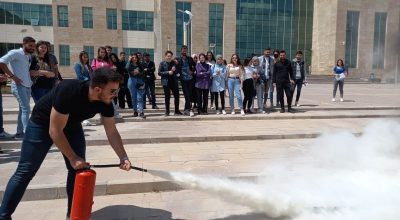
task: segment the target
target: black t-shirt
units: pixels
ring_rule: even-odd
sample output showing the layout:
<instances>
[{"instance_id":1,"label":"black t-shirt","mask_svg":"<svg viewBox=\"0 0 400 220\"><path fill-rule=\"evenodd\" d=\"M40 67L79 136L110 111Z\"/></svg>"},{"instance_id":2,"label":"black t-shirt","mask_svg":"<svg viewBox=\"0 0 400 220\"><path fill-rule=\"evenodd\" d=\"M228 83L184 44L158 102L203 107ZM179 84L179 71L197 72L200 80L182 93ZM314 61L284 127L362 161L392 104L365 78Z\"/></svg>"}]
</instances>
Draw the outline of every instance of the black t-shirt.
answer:
<instances>
[{"instance_id":1,"label":"black t-shirt","mask_svg":"<svg viewBox=\"0 0 400 220\"><path fill-rule=\"evenodd\" d=\"M67 125L75 125L82 122L82 121L93 117L98 113L105 117L114 117L114 110L112 104L107 104L100 101L89 101L88 95L89 91L89 82L72 79L70 80L64 80L57 86L39 100L34 107L32 112L31 119L33 122L41 125L49 126L51 109L54 107L56 111L62 114L69 114Z\"/></svg>"}]
</instances>

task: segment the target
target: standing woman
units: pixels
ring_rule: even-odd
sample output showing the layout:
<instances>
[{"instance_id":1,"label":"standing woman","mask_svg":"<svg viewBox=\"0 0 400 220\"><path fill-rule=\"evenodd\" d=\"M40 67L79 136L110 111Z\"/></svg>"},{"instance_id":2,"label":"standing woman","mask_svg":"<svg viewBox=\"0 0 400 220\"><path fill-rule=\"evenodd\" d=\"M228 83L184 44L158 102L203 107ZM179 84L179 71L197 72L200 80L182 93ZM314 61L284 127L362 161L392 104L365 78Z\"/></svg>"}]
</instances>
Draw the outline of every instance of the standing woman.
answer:
<instances>
[{"instance_id":1,"label":"standing woman","mask_svg":"<svg viewBox=\"0 0 400 220\"><path fill-rule=\"evenodd\" d=\"M244 69L237 54L233 54L230 62L227 66L227 77L228 85L229 97L229 101L231 109L231 114L235 114L234 97L236 94L238 104L240 108L241 112L241 115L245 116L245 113L243 109L243 102L241 93L241 89L243 84L243 81Z\"/></svg>"},{"instance_id":2,"label":"standing woman","mask_svg":"<svg viewBox=\"0 0 400 220\"><path fill-rule=\"evenodd\" d=\"M142 67L141 67L139 58L137 54L131 54L131 58L129 62L127 63L126 68L129 74L128 87L131 93L134 113L133 117L137 117L138 116L143 119L145 118L143 111L143 98L145 91L144 72ZM139 114L138 112L139 109Z\"/></svg>"},{"instance_id":3,"label":"standing woman","mask_svg":"<svg viewBox=\"0 0 400 220\"><path fill-rule=\"evenodd\" d=\"M207 51L206 56L206 63L210 65L211 66L213 66L216 62L216 60L213 53L211 52L213 51ZM211 103L210 108L213 109L214 109L214 95L213 97L212 92L210 89Z\"/></svg>"},{"instance_id":4,"label":"standing woman","mask_svg":"<svg viewBox=\"0 0 400 220\"><path fill-rule=\"evenodd\" d=\"M346 68L344 67L344 63L342 59L338 59L336 63L336 65L333 69L333 75L335 76L334 81L333 96L332 101L334 102L336 101L335 96L336 98L336 93L338 85L339 85L340 95L340 101L343 102L343 94L344 80L348 73L347 72Z\"/></svg>"},{"instance_id":5,"label":"standing woman","mask_svg":"<svg viewBox=\"0 0 400 220\"><path fill-rule=\"evenodd\" d=\"M246 58L243 65L244 65L244 76L243 89L244 95L243 104L243 108L247 110L244 112L249 114L252 113L250 109L252 104L253 104L253 98L255 94L255 88L254 79L256 75L256 71L255 70L252 66L252 58L248 57L250 58Z\"/></svg>"},{"instance_id":6,"label":"standing woman","mask_svg":"<svg viewBox=\"0 0 400 220\"><path fill-rule=\"evenodd\" d=\"M85 51L81 51L79 55L79 62L75 63L74 69L78 80L83 80L87 81L91 79L92 78L93 70L89 64L89 60L88 53Z\"/></svg>"},{"instance_id":7,"label":"standing woman","mask_svg":"<svg viewBox=\"0 0 400 220\"><path fill-rule=\"evenodd\" d=\"M91 62L91 66L93 70L94 71L98 69L99 68L103 68L101 67L108 68L112 68L113 66L113 65L110 61L108 56L106 52L106 48L104 47L99 47L98 50L98 54L97 58L93 59L92 64Z\"/></svg>"},{"instance_id":8,"label":"standing woman","mask_svg":"<svg viewBox=\"0 0 400 220\"><path fill-rule=\"evenodd\" d=\"M202 114L207 115L208 97L208 95L210 87L210 83L211 69L210 65L206 63L206 58L205 54L201 53L200 55L199 53L199 63L197 63L196 68L196 81L195 85L197 93L198 113L200 115Z\"/></svg>"},{"instance_id":9,"label":"standing woman","mask_svg":"<svg viewBox=\"0 0 400 220\"><path fill-rule=\"evenodd\" d=\"M35 103L52 89L55 84L57 75L55 71L57 70L56 67L57 64L53 62L49 59L49 49L45 41L39 41L36 46L37 54L33 57L30 69L33 70L38 70L36 74L32 75L32 80L33 84L31 93Z\"/></svg>"},{"instance_id":10,"label":"standing woman","mask_svg":"<svg viewBox=\"0 0 400 220\"><path fill-rule=\"evenodd\" d=\"M225 105L225 92L226 84L225 79L226 81L226 67L223 63L223 59L221 55L217 55L216 58L217 58L217 62L211 67L212 77L212 83L211 87L212 97L214 98L215 102L215 106L217 113L215 114L219 114L221 113L226 116ZM218 106L218 96L220 96L221 100L221 111L219 111Z\"/></svg>"}]
</instances>

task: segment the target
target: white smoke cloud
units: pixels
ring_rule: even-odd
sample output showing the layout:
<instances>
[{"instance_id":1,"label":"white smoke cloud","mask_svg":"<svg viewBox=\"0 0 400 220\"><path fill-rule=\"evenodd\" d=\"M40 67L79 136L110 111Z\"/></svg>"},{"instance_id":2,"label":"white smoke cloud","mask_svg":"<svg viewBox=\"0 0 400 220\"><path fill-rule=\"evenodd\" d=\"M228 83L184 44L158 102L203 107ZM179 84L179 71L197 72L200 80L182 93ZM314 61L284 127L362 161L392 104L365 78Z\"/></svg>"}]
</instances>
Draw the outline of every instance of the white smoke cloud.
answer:
<instances>
[{"instance_id":1,"label":"white smoke cloud","mask_svg":"<svg viewBox=\"0 0 400 220\"><path fill-rule=\"evenodd\" d=\"M305 220L396 220L400 219L400 212L397 206L400 202L400 122L393 120L379 120L368 124L360 136L354 136L349 130L336 133L326 133L316 139L314 143L292 160L273 165L269 164L256 183L243 182L208 176L200 176L184 173L152 173L175 181L184 187L203 191L219 197L227 201L247 206L256 212L261 212L272 218L282 217L282 219Z\"/></svg>"}]
</instances>

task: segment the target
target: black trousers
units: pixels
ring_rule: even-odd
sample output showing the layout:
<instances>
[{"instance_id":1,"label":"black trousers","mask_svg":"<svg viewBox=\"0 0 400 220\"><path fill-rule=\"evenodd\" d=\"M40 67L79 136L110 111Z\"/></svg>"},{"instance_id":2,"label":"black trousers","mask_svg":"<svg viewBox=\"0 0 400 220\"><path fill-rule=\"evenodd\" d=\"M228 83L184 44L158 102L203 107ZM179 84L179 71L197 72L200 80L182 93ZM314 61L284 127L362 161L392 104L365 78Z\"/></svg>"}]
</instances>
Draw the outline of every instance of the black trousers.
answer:
<instances>
[{"instance_id":1,"label":"black trousers","mask_svg":"<svg viewBox=\"0 0 400 220\"><path fill-rule=\"evenodd\" d=\"M121 86L119 91L118 96L119 107L121 108L125 108L125 102L126 102L129 108L133 108L132 101L131 93L130 92L127 86Z\"/></svg>"},{"instance_id":2,"label":"black trousers","mask_svg":"<svg viewBox=\"0 0 400 220\"><path fill-rule=\"evenodd\" d=\"M246 109L250 109L253 102L253 99L255 95L254 82L254 80L252 79L246 79L243 83L243 93L244 91L243 108ZM247 108L246 106L247 104Z\"/></svg>"},{"instance_id":3,"label":"black trousers","mask_svg":"<svg viewBox=\"0 0 400 220\"><path fill-rule=\"evenodd\" d=\"M184 96L185 100L185 106L184 110L186 111L190 111L192 107L192 103L193 95L193 89L194 81L193 79L191 80L182 80L181 83Z\"/></svg>"},{"instance_id":4,"label":"black trousers","mask_svg":"<svg viewBox=\"0 0 400 220\"><path fill-rule=\"evenodd\" d=\"M222 107L221 110L224 110L225 108L225 91L220 91L222 92L212 92L212 96L211 96L215 101L215 109L218 110L218 95L219 95L221 99L221 103Z\"/></svg>"},{"instance_id":5,"label":"black trousers","mask_svg":"<svg viewBox=\"0 0 400 220\"><path fill-rule=\"evenodd\" d=\"M294 101L298 102L301 94L302 84L303 86L303 80L301 79L296 79L295 82L294 86L293 91L292 97L294 97L294 93L295 93L297 87L297 89L296 100Z\"/></svg>"},{"instance_id":6,"label":"black trousers","mask_svg":"<svg viewBox=\"0 0 400 220\"><path fill-rule=\"evenodd\" d=\"M204 89L196 88L197 96L198 113L207 113L208 101L208 97L209 89Z\"/></svg>"},{"instance_id":7,"label":"black trousers","mask_svg":"<svg viewBox=\"0 0 400 220\"><path fill-rule=\"evenodd\" d=\"M170 110L170 99L171 91L172 91L174 98L174 100L175 112L179 112L179 93L178 82L174 80L170 80L169 79L168 84L169 85L163 86L165 98L166 114L167 112L169 115Z\"/></svg>"},{"instance_id":8,"label":"black trousers","mask_svg":"<svg viewBox=\"0 0 400 220\"><path fill-rule=\"evenodd\" d=\"M143 99L144 105L145 107L146 103L146 96L151 98L152 107L155 107L156 105L155 88L155 80L153 80L149 79L151 80L146 80L145 85L145 94Z\"/></svg>"},{"instance_id":9,"label":"black trousers","mask_svg":"<svg viewBox=\"0 0 400 220\"><path fill-rule=\"evenodd\" d=\"M277 101L279 101L281 108L282 109L284 109L284 92L286 95L288 105L288 109L291 109L292 95L293 94L291 89L291 85L290 82L276 82L276 86L278 99Z\"/></svg>"}]
</instances>

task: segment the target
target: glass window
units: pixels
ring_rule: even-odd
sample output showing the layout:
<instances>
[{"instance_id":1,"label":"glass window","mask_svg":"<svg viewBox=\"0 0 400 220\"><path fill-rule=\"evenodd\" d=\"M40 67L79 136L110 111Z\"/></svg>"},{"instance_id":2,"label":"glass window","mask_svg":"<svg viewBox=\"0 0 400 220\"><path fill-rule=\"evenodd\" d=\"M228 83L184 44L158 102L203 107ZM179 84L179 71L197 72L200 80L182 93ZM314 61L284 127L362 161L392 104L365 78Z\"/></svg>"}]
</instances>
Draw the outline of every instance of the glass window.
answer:
<instances>
[{"instance_id":1,"label":"glass window","mask_svg":"<svg viewBox=\"0 0 400 220\"><path fill-rule=\"evenodd\" d=\"M58 17L58 26L61 27L66 27L70 26L68 24L68 6L59 6L57 7Z\"/></svg>"},{"instance_id":2,"label":"glass window","mask_svg":"<svg viewBox=\"0 0 400 220\"><path fill-rule=\"evenodd\" d=\"M13 3L10 2L0 2L0 24L6 24L25 25L29 25L52 26L52 13L50 5L38 4ZM46 7L50 7L49 13L46 13Z\"/></svg>"},{"instance_id":3,"label":"glass window","mask_svg":"<svg viewBox=\"0 0 400 220\"><path fill-rule=\"evenodd\" d=\"M117 9L106 9L107 23L107 28L110 29L116 30L117 28Z\"/></svg>"},{"instance_id":4,"label":"glass window","mask_svg":"<svg viewBox=\"0 0 400 220\"><path fill-rule=\"evenodd\" d=\"M387 13L383 12L379 12L375 13L375 22L374 35L373 56L372 60L373 62L373 68L376 69L383 69L384 67L385 46L386 28L387 17Z\"/></svg>"},{"instance_id":5,"label":"glass window","mask_svg":"<svg viewBox=\"0 0 400 220\"><path fill-rule=\"evenodd\" d=\"M126 53L127 57L132 54L137 54L135 53L139 52L143 54L145 52L149 53L150 57L150 59L154 61L154 49L148 48L123 48L123 51Z\"/></svg>"},{"instance_id":6,"label":"glass window","mask_svg":"<svg viewBox=\"0 0 400 220\"><path fill-rule=\"evenodd\" d=\"M90 64L91 62L94 58L94 46L84 46L83 49L85 51L88 53L89 61Z\"/></svg>"},{"instance_id":7,"label":"glass window","mask_svg":"<svg viewBox=\"0 0 400 220\"><path fill-rule=\"evenodd\" d=\"M190 17L186 14L179 11L184 11L186 10L191 11L191 3L189 2L181 2L177 1L176 4L176 54L177 56L181 56L180 55L181 48L184 43L184 22L188 22ZM187 38L188 54L191 54L191 47L190 49L191 41L191 25L188 26L187 34Z\"/></svg>"},{"instance_id":8,"label":"glass window","mask_svg":"<svg viewBox=\"0 0 400 220\"><path fill-rule=\"evenodd\" d=\"M70 49L69 45L59 45L59 51L60 65L63 66L69 66L70 64Z\"/></svg>"},{"instance_id":9,"label":"glass window","mask_svg":"<svg viewBox=\"0 0 400 220\"><path fill-rule=\"evenodd\" d=\"M154 21L153 16L153 12L137 11L126 10L122 10L122 29L125 30L146 31L153 31L153 25Z\"/></svg>"},{"instance_id":10,"label":"glass window","mask_svg":"<svg viewBox=\"0 0 400 220\"><path fill-rule=\"evenodd\" d=\"M83 7L82 10L82 16L83 28L93 28L93 11L92 7Z\"/></svg>"},{"instance_id":11,"label":"glass window","mask_svg":"<svg viewBox=\"0 0 400 220\"><path fill-rule=\"evenodd\" d=\"M7 52L14 49L18 49L22 47L22 44L18 43L0 43L0 57L4 56Z\"/></svg>"},{"instance_id":12,"label":"glass window","mask_svg":"<svg viewBox=\"0 0 400 220\"><path fill-rule=\"evenodd\" d=\"M350 68L356 68L357 66L357 61L358 43L358 39L359 17L359 11L347 11L346 32L346 37L345 58L345 65Z\"/></svg>"},{"instance_id":13,"label":"glass window","mask_svg":"<svg viewBox=\"0 0 400 220\"><path fill-rule=\"evenodd\" d=\"M210 3L209 6L209 50L210 50L215 54L223 54L223 51L218 49L223 48L223 25L224 9L224 5L222 4Z\"/></svg>"}]
</instances>

